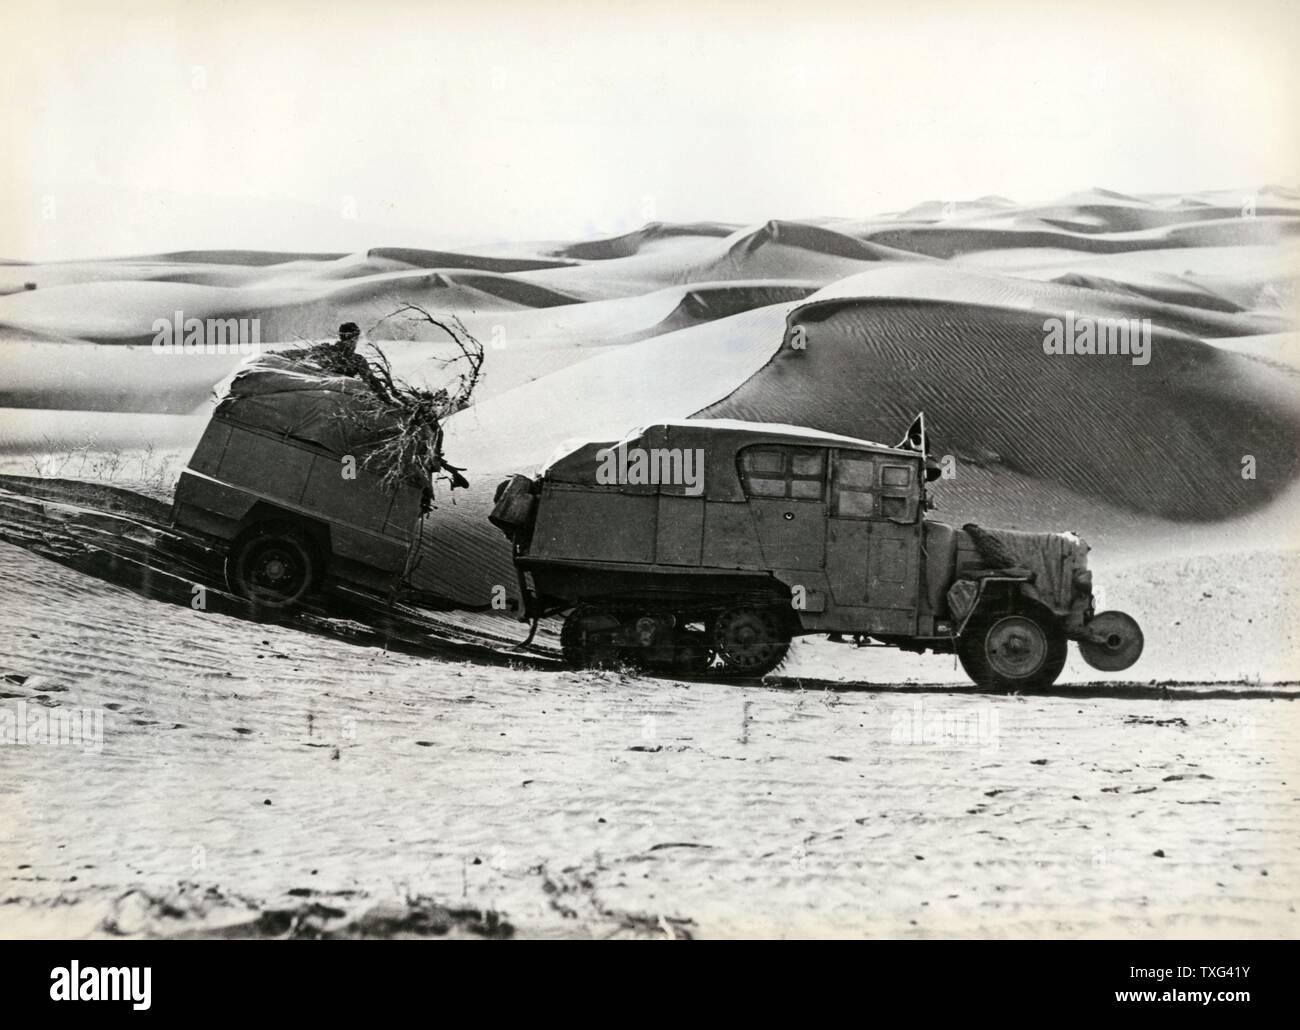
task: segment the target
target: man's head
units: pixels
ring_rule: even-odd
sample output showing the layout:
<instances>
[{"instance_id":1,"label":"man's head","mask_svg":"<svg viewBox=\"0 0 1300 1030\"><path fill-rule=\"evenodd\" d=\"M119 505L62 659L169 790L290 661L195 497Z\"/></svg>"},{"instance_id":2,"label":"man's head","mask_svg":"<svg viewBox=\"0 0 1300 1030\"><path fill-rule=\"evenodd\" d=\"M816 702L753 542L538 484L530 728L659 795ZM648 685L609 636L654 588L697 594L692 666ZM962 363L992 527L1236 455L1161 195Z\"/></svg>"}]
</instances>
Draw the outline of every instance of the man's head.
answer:
<instances>
[{"instance_id":1,"label":"man's head","mask_svg":"<svg viewBox=\"0 0 1300 1030\"><path fill-rule=\"evenodd\" d=\"M359 339L360 333L359 327L354 322L345 322L339 326L338 332L339 336L339 342L350 349L354 349Z\"/></svg>"}]
</instances>

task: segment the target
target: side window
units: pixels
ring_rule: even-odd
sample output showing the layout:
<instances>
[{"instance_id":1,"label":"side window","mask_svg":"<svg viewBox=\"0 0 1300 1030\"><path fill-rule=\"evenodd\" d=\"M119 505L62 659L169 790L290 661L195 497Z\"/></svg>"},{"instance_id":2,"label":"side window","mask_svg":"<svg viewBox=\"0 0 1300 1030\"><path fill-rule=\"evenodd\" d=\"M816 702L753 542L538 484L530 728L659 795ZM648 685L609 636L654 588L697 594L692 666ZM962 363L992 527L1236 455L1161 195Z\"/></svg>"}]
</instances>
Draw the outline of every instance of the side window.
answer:
<instances>
[{"instance_id":1,"label":"side window","mask_svg":"<svg viewBox=\"0 0 1300 1030\"><path fill-rule=\"evenodd\" d=\"M836 451L831 515L849 518L870 518L876 514L875 465L870 455L847 451Z\"/></svg>"},{"instance_id":2,"label":"side window","mask_svg":"<svg viewBox=\"0 0 1300 1030\"><path fill-rule=\"evenodd\" d=\"M745 484L746 493L752 496L769 497L786 497L785 455L781 450L750 448L743 452L741 458L742 474Z\"/></svg>"},{"instance_id":3,"label":"side window","mask_svg":"<svg viewBox=\"0 0 1300 1030\"><path fill-rule=\"evenodd\" d=\"M739 456L740 469L745 491L749 496L811 500L821 500L824 495L826 452L822 449L769 446L756 446L744 449Z\"/></svg>"}]
</instances>

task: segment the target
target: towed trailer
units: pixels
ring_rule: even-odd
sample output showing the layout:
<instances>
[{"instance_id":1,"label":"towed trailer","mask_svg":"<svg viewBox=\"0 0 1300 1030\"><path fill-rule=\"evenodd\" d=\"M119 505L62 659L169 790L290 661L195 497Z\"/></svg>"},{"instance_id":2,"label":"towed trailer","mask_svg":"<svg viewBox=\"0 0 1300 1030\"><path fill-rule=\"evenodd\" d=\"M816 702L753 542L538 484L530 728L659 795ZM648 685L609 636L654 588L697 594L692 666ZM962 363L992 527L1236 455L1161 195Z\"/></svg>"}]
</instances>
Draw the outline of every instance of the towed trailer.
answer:
<instances>
[{"instance_id":1,"label":"towed trailer","mask_svg":"<svg viewBox=\"0 0 1300 1030\"><path fill-rule=\"evenodd\" d=\"M219 412L212 417L176 487L171 515L172 527L194 534L224 555L225 578L230 591L266 609L287 609L330 583L341 583L384 594L401 583L415 546L429 491L405 481L390 489L352 457L286 432L253 424Z\"/></svg>"},{"instance_id":2,"label":"towed trailer","mask_svg":"<svg viewBox=\"0 0 1300 1030\"><path fill-rule=\"evenodd\" d=\"M527 618L563 614L562 650L573 665L601 665L625 661L682 673L764 674L782 662L793 636L817 633L856 638L915 652L956 653L976 684L1005 689L1045 688L1060 675L1071 639L1089 664L1110 672L1135 663L1144 643L1137 622L1122 612L1095 613L1086 544L1071 533L1030 533L952 525L930 519L926 486L939 472L930 460L923 417L895 447L800 427L751 422L694 420L664 422L635 430L622 440L588 441L565 448L534 477L516 475L499 484L491 520L511 540Z\"/></svg>"}]
</instances>

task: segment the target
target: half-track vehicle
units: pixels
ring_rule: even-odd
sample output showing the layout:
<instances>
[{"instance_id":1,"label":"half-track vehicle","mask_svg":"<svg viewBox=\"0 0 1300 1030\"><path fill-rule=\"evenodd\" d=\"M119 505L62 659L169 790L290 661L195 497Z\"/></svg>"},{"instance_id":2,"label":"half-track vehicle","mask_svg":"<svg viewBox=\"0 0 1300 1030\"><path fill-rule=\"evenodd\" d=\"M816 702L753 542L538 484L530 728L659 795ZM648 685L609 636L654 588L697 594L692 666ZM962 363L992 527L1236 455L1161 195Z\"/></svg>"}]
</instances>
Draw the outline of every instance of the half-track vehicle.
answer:
<instances>
[{"instance_id":1,"label":"half-track vehicle","mask_svg":"<svg viewBox=\"0 0 1300 1030\"><path fill-rule=\"evenodd\" d=\"M706 420L667 421L636 430L621 440L587 441L564 446L535 476L514 475L498 486L491 521L511 539L527 619L564 614L560 643L566 660L582 666L628 662L679 674L759 676L778 666L796 635L823 634L920 652L955 653L974 682L994 689L1027 690L1049 686L1060 675L1072 639L1089 665L1109 672L1125 669L1138 659L1144 642L1138 624L1124 612L1095 612L1087 545L1074 534L1016 532L968 524L960 528L927 517L927 486L940 472L929 456L923 417L897 447L790 425Z\"/></svg>"}]
</instances>

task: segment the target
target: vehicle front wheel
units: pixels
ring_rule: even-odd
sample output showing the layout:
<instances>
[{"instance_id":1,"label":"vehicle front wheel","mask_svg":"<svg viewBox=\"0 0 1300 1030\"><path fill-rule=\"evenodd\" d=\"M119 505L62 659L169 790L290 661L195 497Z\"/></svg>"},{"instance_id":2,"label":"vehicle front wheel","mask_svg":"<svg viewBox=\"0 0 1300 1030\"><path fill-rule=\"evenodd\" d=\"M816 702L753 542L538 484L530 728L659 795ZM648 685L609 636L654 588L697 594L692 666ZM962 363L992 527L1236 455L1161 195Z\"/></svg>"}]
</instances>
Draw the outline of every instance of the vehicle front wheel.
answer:
<instances>
[{"instance_id":1,"label":"vehicle front wheel","mask_svg":"<svg viewBox=\"0 0 1300 1030\"><path fill-rule=\"evenodd\" d=\"M991 689L1011 691L1030 691L1044 689L1054 684L1064 667L1068 645L1064 629L1050 613L1028 605L1006 611L975 614L959 640L958 654L964 670L977 685Z\"/></svg>"},{"instance_id":2,"label":"vehicle front wheel","mask_svg":"<svg viewBox=\"0 0 1300 1030\"><path fill-rule=\"evenodd\" d=\"M323 563L316 546L307 534L291 523L271 522L252 526L235 541L225 563L226 580L231 591L259 606L270 609L285 609L297 604L318 585L323 574Z\"/></svg>"}]
</instances>

